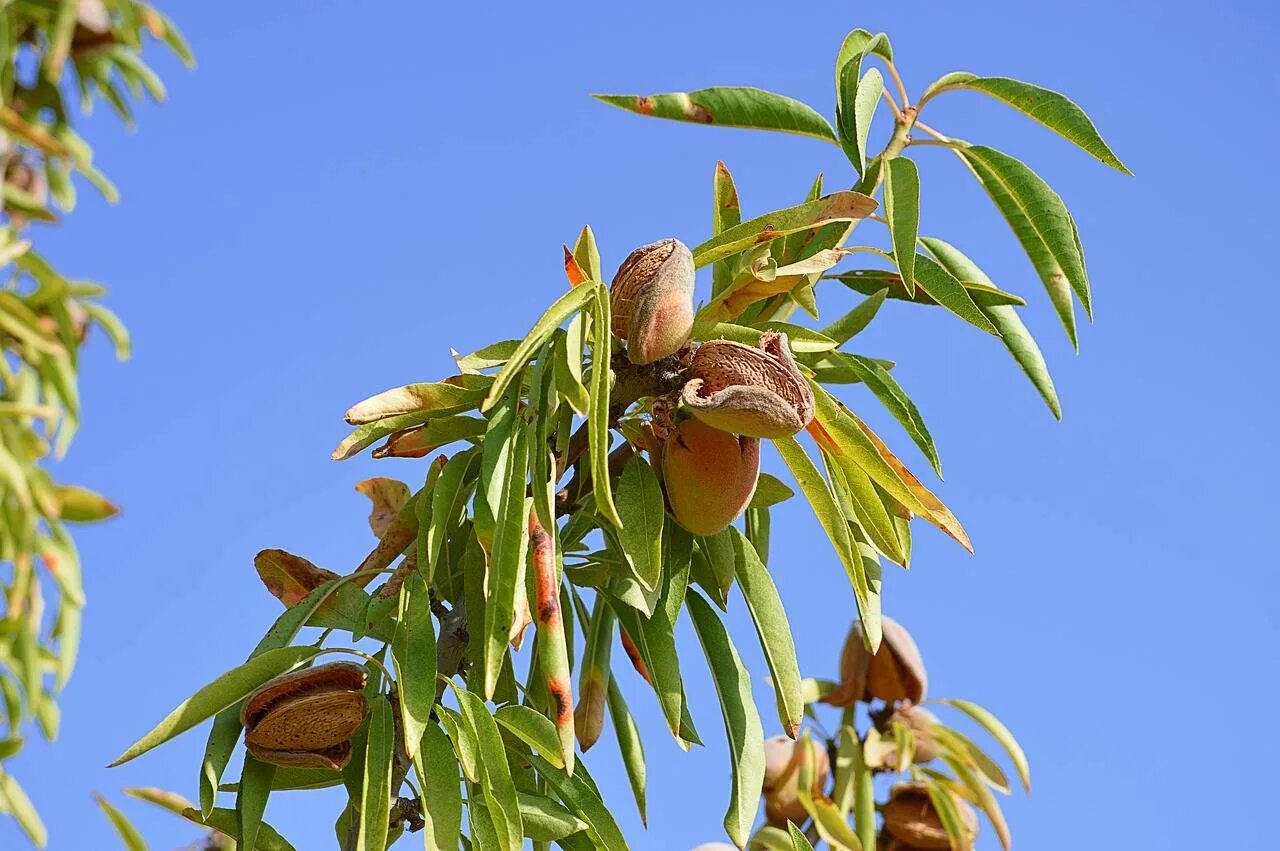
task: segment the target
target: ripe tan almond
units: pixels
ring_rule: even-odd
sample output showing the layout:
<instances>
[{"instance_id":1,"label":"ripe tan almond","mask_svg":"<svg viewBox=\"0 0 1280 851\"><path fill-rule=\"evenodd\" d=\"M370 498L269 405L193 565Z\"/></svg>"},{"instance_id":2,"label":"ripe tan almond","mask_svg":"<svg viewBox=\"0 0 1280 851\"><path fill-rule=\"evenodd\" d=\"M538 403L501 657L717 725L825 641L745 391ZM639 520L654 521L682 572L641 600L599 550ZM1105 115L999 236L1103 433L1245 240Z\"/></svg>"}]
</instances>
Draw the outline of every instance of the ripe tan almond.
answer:
<instances>
[{"instance_id":1,"label":"ripe tan almond","mask_svg":"<svg viewBox=\"0 0 1280 851\"><path fill-rule=\"evenodd\" d=\"M913 848L922 849L947 849L951 847L946 832L924 785L916 782L895 785L891 790L890 799L881 809L884 819L884 829L890 835ZM976 813L971 805L953 793L947 792L952 798L969 835L970 843L976 837L979 825Z\"/></svg>"},{"instance_id":2,"label":"ripe tan almond","mask_svg":"<svg viewBox=\"0 0 1280 851\"><path fill-rule=\"evenodd\" d=\"M765 762L765 772L762 790L767 821L776 826L783 826L789 821L800 824L809 816L798 798L800 766L806 751L799 741L780 735L765 740L764 746ZM815 759L811 795L818 796L823 794L830 772L830 762L826 750L819 746L812 749Z\"/></svg>"},{"instance_id":3,"label":"ripe tan almond","mask_svg":"<svg viewBox=\"0 0 1280 851\"><path fill-rule=\"evenodd\" d=\"M846 707L859 700L879 699L890 703L901 700L919 703L925 698L927 691L927 673L915 642L907 631L888 616L882 618L883 639L878 653L873 656L864 648L861 621L855 621L847 636L840 658L840 683L823 701L839 707Z\"/></svg>"},{"instance_id":4,"label":"ripe tan almond","mask_svg":"<svg viewBox=\"0 0 1280 851\"><path fill-rule=\"evenodd\" d=\"M765 438L779 438L793 435L805 427L814 417L814 400L811 388L793 359L785 333L765 332L757 347L727 340L708 341L699 346L692 359L688 372L689 379L681 391L681 400L697 418L716 428L736 434Z\"/></svg>"},{"instance_id":5,"label":"ripe tan almond","mask_svg":"<svg viewBox=\"0 0 1280 851\"><path fill-rule=\"evenodd\" d=\"M364 719L368 707L362 691L368 674L359 664L339 662L296 671L273 679L249 695L241 708L241 720L244 725L246 746L256 758L276 765L302 767L341 767L350 757L350 739Z\"/></svg>"},{"instance_id":6,"label":"ripe tan almond","mask_svg":"<svg viewBox=\"0 0 1280 851\"><path fill-rule=\"evenodd\" d=\"M694 322L693 300L695 271L692 253L681 241L671 238L637 248L624 260L614 277L610 290L611 328L614 334L626 340L628 358L636 365L648 364L674 353L687 342Z\"/></svg>"}]
</instances>

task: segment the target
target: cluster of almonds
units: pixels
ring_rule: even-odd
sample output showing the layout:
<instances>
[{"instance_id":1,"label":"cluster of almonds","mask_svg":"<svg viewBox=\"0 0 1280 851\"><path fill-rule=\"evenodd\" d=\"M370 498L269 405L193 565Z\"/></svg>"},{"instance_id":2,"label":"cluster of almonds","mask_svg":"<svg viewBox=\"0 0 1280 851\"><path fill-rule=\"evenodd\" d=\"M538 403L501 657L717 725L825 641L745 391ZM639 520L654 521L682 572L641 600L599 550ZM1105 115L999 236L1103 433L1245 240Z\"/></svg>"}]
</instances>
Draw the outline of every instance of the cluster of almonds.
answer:
<instances>
[{"instance_id":1,"label":"cluster of almonds","mask_svg":"<svg viewBox=\"0 0 1280 851\"><path fill-rule=\"evenodd\" d=\"M874 656L865 649L860 622L854 622L840 657L840 684L824 698L824 702L843 708L858 702L884 701L884 710L871 713L880 732L890 731L894 722L902 722L912 730L915 744L913 763L927 763L940 754L931 730L939 719L918 705L926 696L928 677L915 641L902 626L887 617L883 619L883 642ZM779 736L765 740L765 775L762 792L766 819L769 824L783 828L789 820L800 825L808 816L798 796L799 769L807 751L812 754L813 797L821 797L830 777L829 756L823 748L805 749L788 737ZM890 789L890 800L879 808L885 823L879 841L880 851L915 851L919 849L949 849L947 834L923 784L901 782ZM972 837L977 836L978 822L974 808L954 794L955 806ZM897 756L888 740L881 753L867 755L872 768L896 765ZM699 846L706 851L719 846Z\"/></svg>"},{"instance_id":2,"label":"cluster of almonds","mask_svg":"<svg viewBox=\"0 0 1280 851\"><path fill-rule=\"evenodd\" d=\"M688 351L694 321L694 261L691 251L679 240L667 239L638 248L623 261L610 287L612 332L627 342L627 359L639 367L680 352L685 363L683 385L669 402L679 402L691 416L664 430L659 463L672 515L683 528L697 535L711 535L725 528L745 510L754 492L759 473L759 439L789 437L804 428L815 415L812 391L793 358L785 334L765 332L756 347L728 340L707 341Z\"/></svg>"}]
</instances>

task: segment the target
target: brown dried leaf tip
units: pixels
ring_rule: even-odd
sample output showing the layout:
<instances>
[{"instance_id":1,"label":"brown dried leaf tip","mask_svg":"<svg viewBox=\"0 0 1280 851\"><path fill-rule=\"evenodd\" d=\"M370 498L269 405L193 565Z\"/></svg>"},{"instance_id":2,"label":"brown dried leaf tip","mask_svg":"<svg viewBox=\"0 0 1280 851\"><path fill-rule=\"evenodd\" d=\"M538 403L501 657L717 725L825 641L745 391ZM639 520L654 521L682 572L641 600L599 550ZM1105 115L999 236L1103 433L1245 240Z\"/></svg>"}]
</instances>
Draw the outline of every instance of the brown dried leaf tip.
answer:
<instances>
[{"instance_id":1,"label":"brown dried leaf tip","mask_svg":"<svg viewBox=\"0 0 1280 851\"><path fill-rule=\"evenodd\" d=\"M736 436L695 419L683 421L663 446L661 467L663 480L672 513L679 525L695 535L713 535L725 528L745 510L753 495L758 480L760 463L760 447L758 438Z\"/></svg>"},{"instance_id":2,"label":"brown dried leaf tip","mask_svg":"<svg viewBox=\"0 0 1280 851\"><path fill-rule=\"evenodd\" d=\"M813 419L815 406L811 388L793 359L785 333L764 332L757 347L727 340L708 341L697 349L687 373L690 379L681 391L681 399L697 418L718 429L736 434L765 438L783 438L799 432Z\"/></svg>"},{"instance_id":3,"label":"brown dried leaf tip","mask_svg":"<svg viewBox=\"0 0 1280 851\"><path fill-rule=\"evenodd\" d=\"M884 831L900 843L894 846L900 849L951 849L950 841L926 788L923 783L906 783L892 786L889 800L881 809L884 819ZM971 843L976 836L979 825L976 813L970 805L952 792L944 792L950 794L965 826Z\"/></svg>"},{"instance_id":4,"label":"brown dried leaf tip","mask_svg":"<svg viewBox=\"0 0 1280 851\"><path fill-rule=\"evenodd\" d=\"M317 666L276 677L250 694L242 705L241 714L247 750L258 760L280 766L340 770L351 758L351 737L363 721L367 710L366 700L362 692L368 676L365 668L355 663L340 662Z\"/></svg>"},{"instance_id":5,"label":"brown dried leaf tip","mask_svg":"<svg viewBox=\"0 0 1280 851\"><path fill-rule=\"evenodd\" d=\"M789 820L798 824L805 822L809 815L799 799L799 779L801 762L807 751L802 742L780 735L764 740L765 770L762 792L764 798L766 819L772 825L784 827ZM830 772L829 758L825 748L818 747L811 749L815 760L811 796L822 797Z\"/></svg>"},{"instance_id":6,"label":"brown dried leaf tip","mask_svg":"<svg viewBox=\"0 0 1280 851\"><path fill-rule=\"evenodd\" d=\"M614 277L610 290L611 329L614 334L627 341L627 354L631 362L638 365L648 364L674 353L688 340L694 321L693 299L695 270L692 253L682 241L670 238L637 248L624 260Z\"/></svg>"},{"instance_id":7,"label":"brown dried leaf tip","mask_svg":"<svg viewBox=\"0 0 1280 851\"><path fill-rule=\"evenodd\" d=\"M882 618L883 639L878 653L872 655L864 648L861 621L855 622L849 632L840 657L840 684L823 700L828 704L844 708L857 701L883 700L887 703L898 701L921 702L927 694L927 673L915 642L907 631L897 622L886 616Z\"/></svg>"}]
</instances>

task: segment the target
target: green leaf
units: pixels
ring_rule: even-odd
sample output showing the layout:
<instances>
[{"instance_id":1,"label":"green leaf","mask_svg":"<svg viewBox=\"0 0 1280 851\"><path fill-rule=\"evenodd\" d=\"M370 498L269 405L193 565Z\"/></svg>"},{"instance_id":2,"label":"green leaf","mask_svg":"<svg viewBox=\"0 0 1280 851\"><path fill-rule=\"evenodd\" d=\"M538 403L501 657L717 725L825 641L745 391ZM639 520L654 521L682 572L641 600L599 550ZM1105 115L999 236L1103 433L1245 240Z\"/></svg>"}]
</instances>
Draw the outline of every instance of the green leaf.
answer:
<instances>
[{"instance_id":1,"label":"green leaf","mask_svg":"<svg viewBox=\"0 0 1280 851\"><path fill-rule=\"evenodd\" d=\"M573 255L580 268L585 270L590 280L604 281L600 255L593 230L588 226L584 226L574 246Z\"/></svg>"},{"instance_id":2,"label":"green leaf","mask_svg":"<svg viewBox=\"0 0 1280 851\"><path fill-rule=\"evenodd\" d=\"M1002 811L995 797L987 786L967 763L962 760L949 756L944 756L944 760L959 780L986 814L996 832L998 838L1005 851L1009 851L1011 844L1011 835Z\"/></svg>"},{"instance_id":3,"label":"green leaf","mask_svg":"<svg viewBox=\"0 0 1280 851\"><path fill-rule=\"evenodd\" d=\"M241 843L250 849L256 846L266 805L270 794L275 769L274 765L261 762L250 755L246 754L236 799L237 835Z\"/></svg>"},{"instance_id":4,"label":"green leaf","mask_svg":"<svg viewBox=\"0 0 1280 851\"><path fill-rule=\"evenodd\" d=\"M1061 420L1061 406L1044 358L1036 342L1011 305L978 305L998 330L1002 342L1045 401L1056 418ZM921 242L940 264L958 278L977 281L994 287L989 278L966 256L953 246L939 239L924 237Z\"/></svg>"},{"instance_id":5,"label":"green leaf","mask_svg":"<svg viewBox=\"0 0 1280 851\"><path fill-rule=\"evenodd\" d=\"M455 414L471 409L484 395L483 391L446 382L434 382L408 385L385 391L356 404L347 410L343 418L351 425L365 425L389 418L416 415L439 417Z\"/></svg>"},{"instance_id":6,"label":"green leaf","mask_svg":"<svg viewBox=\"0 0 1280 851\"><path fill-rule=\"evenodd\" d=\"M499 841L499 847L513 851L520 851L523 844L523 829L515 790L498 726L482 699L472 692L453 686L464 718L474 731L479 752L478 762L482 785Z\"/></svg>"},{"instance_id":7,"label":"green leaf","mask_svg":"<svg viewBox=\"0 0 1280 851\"><path fill-rule=\"evenodd\" d=\"M561 750L558 733L553 722L545 716L530 707L518 704L509 704L498 709L494 714L496 722L540 753L550 762L558 768L565 768L565 762Z\"/></svg>"},{"instance_id":8,"label":"green leaf","mask_svg":"<svg viewBox=\"0 0 1280 851\"><path fill-rule=\"evenodd\" d=\"M495 530L488 568L487 591L484 613L484 693L491 697L496 689L514 619L517 589L522 587L528 546L528 520L532 500L526 497L526 485L530 431L524 421L515 423L501 476L499 502L495 509Z\"/></svg>"},{"instance_id":9,"label":"green leaf","mask_svg":"<svg viewBox=\"0 0 1280 851\"><path fill-rule=\"evenodd\" d=\"M1074 344L1074 319L1067 319L1062 301L1063 279L1080 300L1086 314L1092 318L1090 286L1075 223L1060 196L1041 178L1025 164L1014 158L988 147L972 146L955 149L955 153L968 164L1014 232L1040 276Z\"/></svg>"},{"instance_id":10,"label":"green leaf","mask_svg":"<svg viewBox=\"0 0 1280 851\"><path fill-rule=\"evenodd\" d=\"M518 801L526 836L537 842L548 842L555 841L588 828L588 823L575 815L558 802L546 796L525 792L518 792Z\"/></svg>"},{"instance_id":11,"label":"green leaf","mask_svg":"<svg viewBox=\"0 0 1280 851\"><path fill-rule=\"evenodd\" d=\"M438 716L442 726L451 741L459 765L466 779L472 783L478 783L480 779L479 749L473 726L466 721L459 712L441 705Z\"/></svg>"},{"instance_id":12,"label":"green leaf","mask_svg":"<svg viewBox=\"0 0 1280 851\"><path fill-rule=\"evenodd\" d=\"M931 778L924 778L923 783L935 811L951 843L951 848L955 851L970 851L972 844L967 828L959 812L957 799L949 789Z\"/></svg>"},{"instance_id":13,"label":"green leaf","mask_svg":"<svg viewBox=\"0 0 1280 851\"><path fill-rule=\"evenodd\" d=\"M648 96L626 95L593 95L597 100L640 114L681 121L730 127L786 132L836 142L835 134L825 118L807 105L792 98L751 87L714 87L683 93L667 93Z\"/></svg>"},{"instance_id":14,"label":"green leaf","mask_svg":"<svg viewBox=\"0 0 1280 851\"><path fill-rule=\"evenodd\" d=\"M39 848L44 848L47 842L47 830L31 801L14 776L0 769L0 813L8 813L13 815L17 822L32 844Z\"/></svg>"},{"instance_id":15,"label":"green leaf","mask_svg":"<svg viewBox=\"0 0 1280 851\"><path fill-rule=\"evenodd\" d=\"M889 292L887 287L874 292L843 316L822 330L822 334L835 342L839 347L866 328L878 312Z\"/></svg>"},{"instance_id":16,"label":"green leaf","mask_svg":"<svg viewBox=\"0 0 1280 851\"><path fill-rule=\"evenodd\" d=\"M788 735L794 738L798 733L804 710L800 672L791 630L782 601L771 576L752 545L736 528L730 527L735 552L736 576L758 635L777 698L779 719Z\"/></svg>"},{"instance_id":17,"label":"green leaf","mask_svg":"<svg viewBox=\"0 0 1280 851\"><path fill-rule=\"evenodd\" d=\"M723 161L718 161L714 176L713 186L714 198L712 228L712 236L717 235L741 223L741 213L737 190L732 176ZM720 294L732 283L734 268L730 261L723 260L714 264L713 270L712 293L713 297Z\"/></svg>"},{"instance_id":18,"label":"green leaf","mask_svg":"<svg viewBox=\"0 0 1280 851\"><path fill-rule=\"evenodd\" d=\"M795 824L788 822L788 831L791 841L793 851L813 851L813 847L805 836Z\"/></svg>"},{"instance_id":19,"label":"green leaf","mask_svg":"<svg viewBox=\"0 0 1280 851\"><path fill-rule=\"evenodd\" d=\"M772 212L727 229L699 245L693 251L695 266L701 267L740 252L755 245L833 221L856 222L871 214L878 206L874 200L863 194L842 190L811 202Z\"/></svg>"},{"instance_id":20,"label":"green leaf","mask_svg":"<svg viewBox=\"0 0 1280 851\"><path fill-rule=\"evenodd\" d=\"M1032 84L1005 77L981 77L965 72L953 72L931 85L920 102L944 90L964 89L982 92L1009 105L1060 135L1100 161L1126 174L1133 174L1118 158L1102 138L1093 123L1080 107L1064 95Z\"/></svg>"},{"instance_id":21,"label":"green leaf","mask_svg":"<svg viewBox=\"0 0 1280 851\"><path fill-rule=\"evenodd\" d=\"M582 382L582 368L583 338L585 324L581 313L571 319L565 332L555 335L554 342L552 371L556 389L579 416L586 416L589 410L590 400L589 392Z\"/></svg>"},{"instance_id":22,"label":"green leaf","mask_svg":"<svg viewBox=\"0 0 1280 851\"><path fill-rule=\"evenodd\" d=\"M977 704L969 701L956 699L940 699L940 701L956 708L968 715L984 728L1004 749L1016 768L1025 790L1029 793L1031 789L1029 766L1026 756L1016 739L1006 726L990 712Z\"/></svg>"},{"instance_id":23,"label":"green leaf","mask_svg":"<svg viewBox=\"0 0 1280 851\"><path fill-rule=\"evenodd\" d=\"M530 757L530 761L540 777L545 780L560 800L587 822L589 835L593 847L602 851L626 851L629 847L618 825L601 799L597 789L589 780L584 766L580 764L571 777L541 757L535 754Z\"/></svg>"},{"instance_id":24,"label":"green leaf","mask_svg":"<svg viewBox=\"0 0 1280 851\"><path fill-rule=\"evenodd\" d=\"M852 117L853 141L858 159L855 163L860 174L866 173L867 168L866 153L872 120L884 90L883 76L877 68L870 68L858 82L853 99L854 113Z\"/></svg>"},{"instance_id":25,"label":"green leaf","mask_svg":"<svg viewBox=\"0 0 1280 851\"><path fill-rule=\"evenodd\" d=\"M863 382L902 426L928 460L938 476L942 477L940 462L934 442L915 405L888 371L871 359L857 355L852 355L848 364L860 371Z\"/></svg>"},{"instance_id":26,"label":"green leaf","mask_svg":"<svg viewBox=\"0 0 1280 851\"><path fill-rule=\"evenodd\" d=\"M839 343L826 335L801 326L783 322L765 321L754 327L724 322L702 322L695 324L690 338L700 341L724 339L755 346L766 331L774 331L788 334L788 343L792 353L817 353L835 349Z\"/></svg>"},{"instance_id":27,"label":"green leaf","mask_svg":"<svg viewBox=\"0 0 1280 851\"><path fill-rule=\"evenodd\" d=\"M890 228L892 245L904 286L909 294L915 293L914 272L915 246L918 236L920 212L920 187L917 167L912 159L905 157L896 157L888 161L887 174L884 190L885 215Z\"/></svg>"},{"instance_id":28,"label":"green leaf","mask_svg":"<svg viewBox=\"0 0 1280 851\"><path fill-rule=\"evenodd\" d=\"M791 488L773 475L766 473L761 473L758 479L756 489L748 506L753 509L765 509L794 497L795 493Z\"/></svg>"},{"instance_id":29,"label":"green leaf","mask_svg":"<svg viewBox=\"0 0 1280 851\"><path fill-rule=\"evenodd\" d=\"M462 821L462 802L458 771L459 767L448 738L439 726L431 725L426 729L418 750L419 759L414 763L420 789L431 789L430 795L420 796L425 821L424 836L426 851L457 851Z\"/></svg>"},{"instance_id":30,"label":"green leaf","mask_svg":"<svg viewBox=\"0 0 1280 851\"><path fill-rule=\"evenodd\" d=\"M309 646L305 647L281 647L255 656L242 665L227 672L199 690L177 707L149 732L128 748L109 767L115 767L129 761L171 739L238 702L267 681L300 665L318 654L322 648Z\"/></svg>"},{"instance_id":31,"label":"green leaf","mask_svg":"<svg viewBox=\"0 0 1280 851\"><path fill-rule=\"evenodd\" d=\"M1007 777L999 765L971 740L960 732L939 723L933 723L930 728L931 733L944 750L972 767L984 777L989 785L1006 795L1011 791Z\"/></svg>"},{"instance_id":32,"label":"green leaf","mask_svg":"<svg viewBox=\"0 0 1280 851\"><path fill-rule=\"evenodd\" d=\"M643 456L635 455L627 463L620 477L617 489L617 506L622 525L619 534L625 553L639 580L649 590L656 589L660 583L662 570L662 533L665 513L663 493L656 475Z\"/></svg>"},{"instance_id":33,"label":"green leaf","mask_svg":"<svg viewBox=\"0 0 1280 851\"><path fill-rule=\"evenodd\" d=\"M400 590L397 622L391 647L397 682L397 690L405 743L411 760L417 758L417 747L431 722L436 692L436 636L431 614L429 589L421 574L416 572L405 579Z\"/></svg>"},{"instance_id":34,"label":"green leaf","mask_svg":"<svg viewBox=\"0 0 1280 851\"><path fill-rule=\"evenodd\" d=\"M215 808L205 817L198 810L191 808L182 813L183 817L198 825L215 830L233 839L238 839L237 817L234 810L223 808ZM294 847L269 825L262 822L256 841L256 851L295 851Z\"/></svg>"},{"instance_id":35,"label":"green leaf","mask_svg":"<svg viewBox=\"0 0 1280 851\"><path fill-rule=\"evenodd\" d=\"M148 847L140 832L122 812L105 799L102 795L95 793L94 797L100 807L106 815L127 851L147 851Z\"/></svg>"},{"instance_id":36,"label":"green leaf","mask_svg":"<svg viewBox=\"0 0 1280 851\"><path fill-rule=\"evenodd\" d=\"M917 254L912 262L916 285L943 307L981 330L993 335L999 335L994 326L978 306L969 291L963 284L929 256Z\"/></svg>"},{"instance_id":37,"label":"green leaf","mask_svg":"<svg viewBox=\"0 0 1280 851\"><path fill-rule=\"evenodd\" d=\"M383 851L386 847L392 791L390 787L395 741L393 710L385 696L379 695L371 704L367 724L367 740L364 759L356 851Z\"/></svg>"},{"instance_id":38,"label":"green leaf","mask_svg":"<svg viewBox=\"0 0 1280 851\"><path fill-rule=\"evenodd\" d=\"M595 295L592 314L593 335L592 348L592 368L590 380L590 409L588 415L589 459L595 500L599 513L615 527L622 527L622 522L614 503L608 467L608 457L611 443L610 424L610 399L612 345L609 292L603 285L596 285L593 291ZM577 289L587 289L582 285Z\"/></svg>"},{"instance_id":39,"label":"green leaf","mask_svg":"<svg viewBox=\"0 0 1280 851\"><path fill-rule=\"evenodd\" d=\"M400 432L411 432L418 447L417 454L424 454L433 447L438 447L455 441L479 436L484 433L485 420L475 417L443 415L435 411L424 411L390 417L358 427L334 449L331 455L331 460L344 460L349 459L384 437L398 438ZM379 447L374 454L385 454L390 447ZM478 396L483 391L474 391Z\"/></svg>"},{"instance_id":40,"label":"green leaf","mask_svg":"<svg viewBox=\"0 0 1280 851\"><path fill-rule=\"evenodd\" d=\"M639 729L629 710L615 679L611 677L607 693L607 704L622 760L639 813L642 824L647 827L646 794L646 771L644 751Z\"/></svg>"},{"instance_id":41,"label":"green leaf","mask_svg":"<svg viewBox=\"0 0 1280 851\"><path fill-rule=\"evenodd\" d=\"M897 564L906 565L907 559L897 535L897 531L889 512L874 484L864 470L846 456L832 454L824 451L822 455L827 469L830 487L847 519L860 529L876 548ZM856 540L858 536L851 527L851 540Z\"/></svg>"},{"instance_id":42,"label":"green leaf","mask_svg":"<svg viewBox=\"0 0 1280 851\"><path fill-rule=\"evenodd\" d=\"M763 728L753 700L749 674L742 662L724 626L708 602L697 591L687 594L686 603L713 676L723 715L732 763L732 784L731 799L724 821L726 832L739 847L744 848L757 813L760 791L764 777Z\"/></svg>"},{"instance_id":43,"label":"green leaf","mask_svg":"<svg viewBox=\"0 0 1280 851\"><path fill-rule=\"evenodd\" d=\"M793 475L832 543L852 584L865 639L872 650L879 647L881 634L879 593L872 593L871 583L850 533L848 525L832 493L815 465L794 437L774 440L774 445Z\"/></svg>"},{"instance_id":44,"label":"green leaf","mask_svg":"<svg viewBox=\"0 0 1280 851\"><path fill-rule=\"evenodd\" d=\"M538 349L550 338L552 332L575 313L587 305L596 289L587 285L580 285L564 293L546 310L513 353L496 377L481 405L481 411L488 411L503 396L513 379L518 375Z\"/></svg>"}]
</instances>

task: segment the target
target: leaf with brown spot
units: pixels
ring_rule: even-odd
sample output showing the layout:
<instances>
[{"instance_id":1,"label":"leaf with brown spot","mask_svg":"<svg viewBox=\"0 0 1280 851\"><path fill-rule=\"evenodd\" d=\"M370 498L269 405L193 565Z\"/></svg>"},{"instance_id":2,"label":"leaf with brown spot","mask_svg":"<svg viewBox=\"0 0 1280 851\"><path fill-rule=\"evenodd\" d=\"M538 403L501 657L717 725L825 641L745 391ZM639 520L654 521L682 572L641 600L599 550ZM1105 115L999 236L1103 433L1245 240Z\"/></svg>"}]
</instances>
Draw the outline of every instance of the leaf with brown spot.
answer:
<instances>
[{"instance_id":1,"label":"leaf with brown spot","mask_svg":"<svg viewBox=\"0 0 1280 851\"><path fill-rule=\"evenodd\" d=\"M810 202L771 212L728 229L697 246L693 251L696 266L701 267L740 252L751 246L834 221L857 222L874 212L878 205L874 199L857 192L841 191Z\"/></svg>"},{"instance_id":2,"label":"leaf with brown spot","mask_svg":"<svg viewBox=\"0 0 1280 851\"><path fill-rule=\"evenodd\" d=\"M686 122L791 133L835 143L835 132L824 117L805 103L786 96L752 87L714 87L687 92L666 93L647 96L627 95L592 95L602 102L639 114Z\"/></svg>"},{"instance_id":3,"label":"leaf with brown spot","mask_svg":"<svg viewBox=\"0 0 1280 851\"><path fill-rule=\"evenodd\" d=\"M474 407L484 396L483 389L466 387L447 381L412 384L388 390L368 398L351 407L344 415L345 420L352 425L366 424L394 416L425 413L429 412L433 416L444 416L460 413Z\"/></svg>"},{"instance_id":4,"label":"leaf with brown spot","mask_svg":"<svg viewBox=\"0 0 1280 851\"><path fill-rule=\"evenodd\" d=\"M269 592L287 607L295 606L313 590L329 580L338 578L338 574L316 566L306 559L280 549L264 549L255 556L254 563L258 574Z\"/></svg>"},{"instance_id":5,"label":"leaf with brown spot","mask_svg":"<svg viewBox=\"0 0 1280 851\"><path fill-rule=\"evenodd\" d=\"M409 486L401 481L385 477L374 477L358 483L355 487L356 491L368 497L371 502L371 509L368 519L371 530L376 537L381 538L395 520L400 511L410 498L411 492Z\"/></svg>"}]
</instances>

